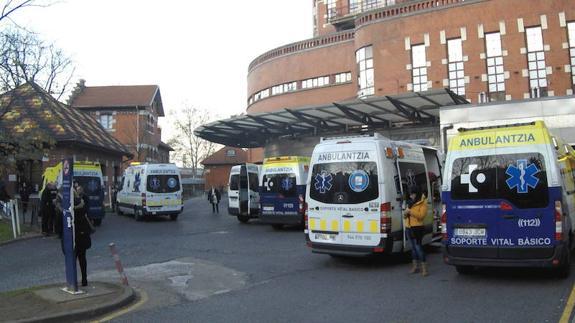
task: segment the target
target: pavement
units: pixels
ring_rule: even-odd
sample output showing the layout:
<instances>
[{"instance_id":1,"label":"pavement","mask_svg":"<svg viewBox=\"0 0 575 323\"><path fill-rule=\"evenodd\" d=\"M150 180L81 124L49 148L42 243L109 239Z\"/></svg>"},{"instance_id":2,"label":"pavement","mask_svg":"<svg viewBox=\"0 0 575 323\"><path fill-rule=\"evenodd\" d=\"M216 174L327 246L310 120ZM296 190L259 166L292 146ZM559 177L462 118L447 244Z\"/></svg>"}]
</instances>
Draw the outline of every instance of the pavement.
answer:
<instances>
[{"instance_id":1,"label":"pavement","mask_svg":"<svg viewBox=\"0 0 575 323\"><path fill-rule=\"evenodd\" d=\"M110 313L133 302L136 298L136 294L131 287L119 284L99 282L89 282L88 286L78 288L82 293L74 295L63 290L65 283L40 286L0 293L0 311L2 315L0 322L70 322L95 318Z\"/></svg>"}]
</instances>

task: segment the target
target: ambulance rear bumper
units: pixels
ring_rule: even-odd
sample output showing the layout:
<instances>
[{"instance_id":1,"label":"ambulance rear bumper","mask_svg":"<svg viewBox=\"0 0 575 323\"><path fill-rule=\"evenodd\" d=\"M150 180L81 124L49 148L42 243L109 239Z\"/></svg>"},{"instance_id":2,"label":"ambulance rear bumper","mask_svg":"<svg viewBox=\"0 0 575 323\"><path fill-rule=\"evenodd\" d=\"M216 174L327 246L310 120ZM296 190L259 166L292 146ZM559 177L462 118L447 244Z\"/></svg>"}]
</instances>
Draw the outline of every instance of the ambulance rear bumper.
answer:
<instances>
[{"instance_id":1,"label":"ambulance rear bumper","mask_svg":"<svg viewBox=\"0 0 575 323\"><path fill-rule=\"evenodd\" d=\"M444 260L446 264L460 266L478 266L501 267L557 267L557 260L561 260L566 250L565 244L560 244L553 247L509 248L472 248L448 246L443 248Z\"/></svg>"}]
</instances>

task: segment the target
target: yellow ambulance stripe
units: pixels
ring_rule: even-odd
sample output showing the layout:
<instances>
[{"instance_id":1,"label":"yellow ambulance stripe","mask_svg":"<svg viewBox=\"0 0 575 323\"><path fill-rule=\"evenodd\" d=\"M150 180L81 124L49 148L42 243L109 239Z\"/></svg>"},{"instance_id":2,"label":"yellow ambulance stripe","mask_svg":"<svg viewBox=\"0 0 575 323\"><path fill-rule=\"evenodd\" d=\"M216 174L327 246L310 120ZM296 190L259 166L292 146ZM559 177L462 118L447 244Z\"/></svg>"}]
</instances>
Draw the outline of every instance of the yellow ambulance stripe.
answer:
<instances>
[{"instance_id":1,"label":"yellow ambulance stripe","mask_svg":"<svg viewBox=\"0 0 575 323\"><path fill-rule=\"evenodd\" d=\"M361 232L360 233L364 231L364 222L362 221L357 221L357 232Z\"/></svg>"},{"instance_id":2,"label":"yellow ambulance stripe","mask_svg":"<svg viewBox=\"0 0 575 323\"><path fill-rule=\"evenodd\" d=\"M331 230L334 231L339 231L339 221L335 220L332 220L331 225Z\"/></svg>"},{"instance_id":3,"label":"yellow ambulance stripe","mask_svg":"<svg viewBox=\"0 0 575 323\"><path fill-rule=\"evenodd\" d=\"M378 221L374 220L370 220L369 222L370 230L371 233L378 233Z\"/></svg>"},{"instance_id":4,"label":"yellow ambulance stripe","mask_svg":"<svg viewBox=\"0 0 575 323\"><path fill-rule=\"evenodd\" d=\"M310 218L309 221L309 226L311 230L315 230L316 228L316 222L315 218Z\"/></svg>"},{"instance_id":5,"label":"yellow ambulance stripe","mask_svg":"<svg viewBox=\"0 0 575 323\"><path fill-rule=\"evenodd\" d=\"M327 221L324 219L320 219L320 230L323 231L327 231Z\"/></svg>"},{"instance_id":6,"label":"yellow ambulance stripe","mask_svg":"<svg viewBox=\"0 0 575 323\"><path fill-rule=\"evenodd\" d=\"M351 228L350 221L348 220L344 220L343 231L344 232L351 232Z\"/></svg>"}]
</instances>

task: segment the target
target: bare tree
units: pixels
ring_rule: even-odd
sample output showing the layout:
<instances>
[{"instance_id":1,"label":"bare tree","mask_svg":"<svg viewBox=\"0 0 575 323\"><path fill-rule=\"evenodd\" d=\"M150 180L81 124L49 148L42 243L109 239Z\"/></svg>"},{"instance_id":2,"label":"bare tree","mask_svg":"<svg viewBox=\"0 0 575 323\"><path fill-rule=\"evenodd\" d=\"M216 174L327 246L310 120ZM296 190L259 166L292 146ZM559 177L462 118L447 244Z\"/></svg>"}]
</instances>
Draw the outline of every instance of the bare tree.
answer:
<instances>
[{"instance_id":1,"label":"bare tree","mask_svg":"<svg viewBox=\"0 0 575 323\"><path fill-rule=\"evenodd\" d=\"M172 123L176 133L167 143L175 150L172 155L174 159L181 162L186 167L191 167L194 176L197 175L197 170L201 161L213 154L218 145L196 136L193 131L198 127L207 124L216 117L207 110L189 106L179 111L171 114Z\"/></svg>"},{"instance_id":2,"label":"bare tree","mask_svg":"<svg viewBox=\"0 0 575 323\"><path fill-rule=\"evenodd\" d=\"M9 19L7 18L16 11L26 7L41 6L45 6L48 4L42 4L37 1L33 0L21 0L17 1L13 0L4 0L0 6L1 10L0 13L0 22L5 19Z\"/></svg>"},{"instance_id":3,"label":"bare tree","mask_svg":"<svg viewBox=\"0 0 575 323\"><path fill-rule=\"evenodd\" d=\"M60 99L67 90L74 71L71 59L64 54L63 51L57 48L52 44L48 44L41 40L36 34L15 28L16 29L8 29L0 32L0 90L3 92L13 89L26 82L34 82L56 98Z\"/></svg>"}]
</instances>

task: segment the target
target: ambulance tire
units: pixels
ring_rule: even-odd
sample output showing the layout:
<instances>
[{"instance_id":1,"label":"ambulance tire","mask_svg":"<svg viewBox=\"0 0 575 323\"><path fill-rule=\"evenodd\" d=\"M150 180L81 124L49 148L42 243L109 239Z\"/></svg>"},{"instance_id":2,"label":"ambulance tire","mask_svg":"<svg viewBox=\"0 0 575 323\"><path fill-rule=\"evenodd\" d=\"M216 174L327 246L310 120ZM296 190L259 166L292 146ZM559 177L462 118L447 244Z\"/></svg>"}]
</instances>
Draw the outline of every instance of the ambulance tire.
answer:
<instances>
[{"instance_id":1,"label":"ambulance tire","mask_svg":"<svg viewBox=\"0 0 575 323\"><path fill-rule=\"evenodd\" d=\"M237 218L240 223L244 224L248 223L249 219L249 216L245 215L238 215Z\"/></svg>"},{"instance_id":2,"label":"ambulance tire","mask_svg":"<svg viewBox=\"0 0 575 323\"><path fill-rule=\"evenodd\" d=\"M472 266L457 265L456 268L456 270L459 274L464 275L468 275L473 273L474 271L474 267Z\"/></svg>"},{"instance_id":3,"label":"ambulance tire","mask_svg":"<svg viewBox=\"0 0 575 323\"><path fill-rule=\"evenodd\" d=\"M560 265L556 270L556 276L559 278L566 278L570 275L571 263L571 258L570 254L571 252L572 251L568 250L564 253L563 259Z\"/></svg>"},{"instance_id":4,"label":"ambulance tire","mask_svg":"<svg viewBox=\"0 0 575 323\"><path fill-rule=\"evenodd\" d=\"M137 209L136 207L134 210L134 216L135 220L140 222L141 220L142 222L143 218L142 211Z\"/></svg>"},{"instance_id":5,"label":"ambulance tire","mask_svg":"<svg viewBox=\"0 0 575 323\"><path fill-rule=\"evenodd\" d=\"M97 227L101 225L102 221L102 219L93 219L93 223L95 227L96 226Z\"/></svg>"},{"instance_id":6,"label":"ambulance tire","mask_svg":"<svg viewBox=\"0 0 575 323\"><path fill-rule=\"evenodd\" d=\"M275 230L282 230L283 228L283 224L272 224L272 228Z\"/></svg>"},{"instance_id":7,"label":"ambulance tire","mask_svg":"<svg viewBox=\"0 0 575 323\"><path fill-rule=\"evenodd\" d=\"M120 209L119 206L116 206L116 214L119 216L123 215L123 213Z\"/></svg>"},{"instance_id":8,"label":"ambulance tire","mask_svg":"<svg viewBox=\"0 0 575 323\"><path fill-rule=\"evenodd\" d=\"M175 221L177 220L178 216L178 214L170 214L170 220Z\"/></svg>"}]
</instances>

